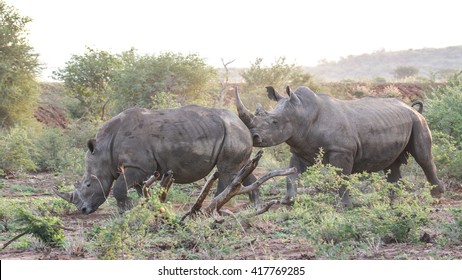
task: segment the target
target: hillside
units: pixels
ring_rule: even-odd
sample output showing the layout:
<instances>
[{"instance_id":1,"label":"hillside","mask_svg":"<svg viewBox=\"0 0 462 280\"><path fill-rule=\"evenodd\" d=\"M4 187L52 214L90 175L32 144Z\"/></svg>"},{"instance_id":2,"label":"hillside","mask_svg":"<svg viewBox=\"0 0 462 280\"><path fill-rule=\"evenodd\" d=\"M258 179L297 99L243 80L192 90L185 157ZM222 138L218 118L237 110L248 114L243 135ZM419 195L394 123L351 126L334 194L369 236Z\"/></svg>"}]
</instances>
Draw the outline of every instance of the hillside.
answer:
<instances>
[{"instance_id":1,"label":"hillside","mask_svg":"<svg viewBox=\"0 0 462 280\"><path fill-rule=\"evenodd\" d=\"M444 77L449 72L454 72L462 69L462 46L454 46L452 47L440 48L436 49L432 48L426 48L424 49L388 52L384 51L379 51L369 54L364 54L356 56L349 56L338 61L334 62L326 62L314 67L307 67L306 70L318 79L329 81L352 80L360 80L373 79L379 77L389 80L394 78L392 74L393 70L400 66L412 66L419 70L419 76L437 78Z\"/></svg>"}]
</instances>

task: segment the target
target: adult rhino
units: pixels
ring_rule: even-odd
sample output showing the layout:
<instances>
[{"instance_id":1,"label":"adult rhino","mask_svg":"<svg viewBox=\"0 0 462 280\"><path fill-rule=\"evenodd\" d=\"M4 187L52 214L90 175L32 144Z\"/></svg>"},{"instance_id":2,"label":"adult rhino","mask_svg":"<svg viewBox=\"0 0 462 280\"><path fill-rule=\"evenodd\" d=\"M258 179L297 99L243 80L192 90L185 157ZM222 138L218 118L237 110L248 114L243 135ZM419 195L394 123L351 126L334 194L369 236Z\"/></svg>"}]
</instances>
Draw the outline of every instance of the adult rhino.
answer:
<instances>
[{"instance_id":1,"label":"adult rhino","mask_svg":"<svg viewBox=\"0 0 462 280\"><path fill-rule=\"evenodd\" d=\"M287 186L287 193L281 202L291 204L296 195L296 186L295 182L299 174L305 171L307 167L313 164L321 147L325 152L323 162L340 168L344 174L367 171L372 172L383 170L390 171L387 179L391 182L396 182L401 178L400 165L407 162L408 154L412 155L423 170L429 182L434 186L430 193L437 198L444 192L444 188L437 176L431 150L432 141L431 134L424 117L410 106L394 98L382 98L368 97L356 100L339 100L324 94L317 94L306 87L299 87L293 93L288 86L285 90L289 96L285 98L275 91L273 87L267 87L268 98L277 101L275 109L267 113L259 103L255 114L250 113L243 104L236 90L236 102L239 116L251 131L254 146L261 147L273 146L285 142L290 146L292 155L290 162L290 167L296 167L299 173L288 177ZM339 191L344 205L352 206L348 191L343 187Z\"/></svg>"},{"instance_id":2,"label":"adult rhino","mask_svg":"<svg viewBox=\"0 0 462 280\"><path fill-rule=\"evenodd\" d=\"M135 187L140 194L141 189L140 184L156 171L163 175L171 169L176 183L191 183L205 177L216 166L219 172L219 182L216 194L220 193L231 181L241 167L249 159L252 149L252 139L249 131L242 121L234 114L228 110L208 108L190 105L177 109L151 110L136 108L129 109L114 117L103 125L96 135L96 139L89 140L87 144L88 148L86 155L86 169L81 182L72 193L62 193L55 189L55 193L64 199L76 205L79 210L86 214L92 213L106 200L111 190L120 208L125 209L131 206L127 193L128 188ZM256 179L251 175L244 184L250 183Z\"/></svg>"}]
</instances>

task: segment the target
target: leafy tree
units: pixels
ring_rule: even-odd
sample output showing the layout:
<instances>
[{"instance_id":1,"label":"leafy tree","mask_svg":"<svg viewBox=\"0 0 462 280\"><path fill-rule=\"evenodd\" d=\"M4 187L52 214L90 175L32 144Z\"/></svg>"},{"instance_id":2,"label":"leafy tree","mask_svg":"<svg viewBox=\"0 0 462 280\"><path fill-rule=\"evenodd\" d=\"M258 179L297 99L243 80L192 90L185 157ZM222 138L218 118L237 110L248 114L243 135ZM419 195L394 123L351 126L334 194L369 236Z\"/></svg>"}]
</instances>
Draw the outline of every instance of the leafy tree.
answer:
<instances>
[{"instance_id":1,"label":"leafy tree","mask_svg":"<svg viewBox=\"0 0 462 280\"><path fill-rule=\"evenodd\" d=\"M94 50L88 47L83 55L73 55L64 68L59 69L53 73L55 79L63 81L70 96L74 97L80 101L82 106L84 106L89 114L94 116L99 115L103 121L111 90L111 82L114 75L120 65L120 58L105 51Z\"/></svg>"},{"instance_id":2,"label":"leafy tree","mask_svg":"<svg viewBox=\"0 0 462 280\"><path fill-rule=\"evenodd\" d=\"M39 70L38 54L34 53L26 38L26 26L31 20L30 18L21 16L14 7L8 5L2 0L0 0L0 101L0 127L8 128L16 124L19 124L31 118L33 113L39 92L38 82L34 79Z\"/></svg>"},{"instance_id":3,"label":"leafy tree","mask_svg":"<svg viewBox=\"0 0 462 280\"><path fill-rule=\"evenodd\" d=\"M241 74L249 90L260 88L265 88L265 86L271 85L277 88L284 88L288 85L294 86L304 86L317 87L313 84L311 75L303 71L302 67L294 64L288 64L285 57L280 57L268 67L262 66L263 58L257 58L250 68L242 72Z\"/></svg>"},{"instance_id":4,"label":"leafy tree","mask_svg":"<svg viewBox=\"0 0 462 280\"><path fill-rule=\"evenodd\" d=\"M404 79L409 77L413 77L418 75L419 71L418 69L412 66L397 66L392 72L393 76L397 79L399 80Z\"/></svg>"},{"instance_id":5,"label":"leafy tree","mask_svg":"<svg viewBox=\"0 0 462 280\"><path fill-rule=\"evenodd\" d=\"M176 97L180 103L189 102L198 98L208 89L210 81L216 76L216 72L212 67L207 65L204 60L195 54L185 55L170 53L164 53L157 56L151 55L138 55L132 50L121 54L122 67L115 75L112 85L115 109L118 112L129 107L137 106L144 107L150 107L158 102L156 96L161 93Z\"/></svg>"}]
</instances>

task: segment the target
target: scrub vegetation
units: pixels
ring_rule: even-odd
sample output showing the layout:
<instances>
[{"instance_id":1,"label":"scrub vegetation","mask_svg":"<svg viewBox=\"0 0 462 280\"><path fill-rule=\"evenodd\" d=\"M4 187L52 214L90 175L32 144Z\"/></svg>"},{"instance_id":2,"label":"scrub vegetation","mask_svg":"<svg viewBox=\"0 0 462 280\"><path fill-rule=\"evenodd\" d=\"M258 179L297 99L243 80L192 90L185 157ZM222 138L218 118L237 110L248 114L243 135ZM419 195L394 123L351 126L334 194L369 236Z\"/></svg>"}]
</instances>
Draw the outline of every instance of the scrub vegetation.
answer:
<instances>
[{"instance_id":1,"label":"scrub vegetation","mask_svg":"<svg viewBox=\"0 0 462 280\"><path fill-rule=\"evenodd\" d=\"M328 83L317 82L303 67L289 63L280 57L267 67L258 57L249 68L240 71L241 83L226 82L228 88L224 97L222 89L224 76L197 54L164 53L140 55L135 48L118 54L89 48L83 53L72 56L65 66L55 71L55 83L39 83L35 77L40 70L34 50L28 45L25 26L31 19L19 15L15 9L0 0L0 112L0 259L327 259L462 259L462 75L455 72L437 81L430 76L411 80L407 74L400 74L405 67L395 69L395 80L386 82L382 79ZM233 90L238 86L245 104L267 103L264 89L269 84L281 90L287 85L305 85L338 98L351 99L367 96L395 97L409 103L416 98L424 100L424 113L433 134L433 152L439 175L446 186L446 192L441 200L430 197L430 188L419 166L411 159L402 171L404 178L397 184L389 184L384 173L363 173L346 176L340 175L335 167L323 164L319 160L300 176L297 197L293 206L275 205L265 213L255 216L255 210L245 195L237 197L224 206L228 215L221 217L200 215L181 220L199 194L204 181L186 185L173 184L165 203L161 203L155 194L148 199L138 197L135 192L129 192L136 206L123 214L118 213L115 199L111 197L94 213L84 216L71 204L54 195L50 188L58 185L62 191L72 191L74 182L83 174L87 140L93 137L101 124L125 109L135 106L149 108L169 108L192 104L226 108L235 112ZM272 170L287 168L290 156L288 145L266 148L257 171L260 175ZM270 179L261 188L263 202L282 198L285 192L285 179ZM342 208L336 191L343 185L350 189L354 208ZM412 75L419 75L419 71L407 68Z\"/></svg>"}]
</instances>

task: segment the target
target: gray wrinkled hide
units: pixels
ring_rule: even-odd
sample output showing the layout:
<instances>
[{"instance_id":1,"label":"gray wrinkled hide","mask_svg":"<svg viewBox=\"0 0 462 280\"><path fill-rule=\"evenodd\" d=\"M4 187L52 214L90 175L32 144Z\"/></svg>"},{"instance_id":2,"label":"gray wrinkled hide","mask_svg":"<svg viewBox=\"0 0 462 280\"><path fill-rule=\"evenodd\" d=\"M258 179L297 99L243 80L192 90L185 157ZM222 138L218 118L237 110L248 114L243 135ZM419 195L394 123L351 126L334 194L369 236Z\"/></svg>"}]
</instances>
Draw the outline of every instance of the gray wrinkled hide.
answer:
<instances>
[{"instance_id":1,"label":"gray wrinkled hide","mask_svg":"<svg viewBox=\"0 0 462 280\"><path fill-rule=\"evenodd\" d=\"M405 103L393 98L379 98L369 97L356 100L339 100L329 96L315 93L306 87L298 87L294 93L287 88L288 97L282 98L271 98L276 95L273 87L267 87L268 93L271 99L279 101L273 111L266 112L261 106L257 106L256 114L252 114L245 109L237 93L237 104L239 116L249 128L253 138L254 146L264 147L277 145L284 142L290 146L292 155L290 166L295 167L301 172L314 163L315 158L321 147L325 152L324 161L342 169L345 174L365 171L372 172L382 170L391 171L388 177L389 182L395 182L401 178L400 165L407 162L408 154L411 154L424 171L429 182L436 187L432 189L432 195L439 197L444 189L436 174L436 168L433 162L431 148L431 133L423 116ZM295 182L297 175L288 177L287 193L283 201L289 203L293 200L296 194ZM351 202L345 190L340 190L344 203L351 206Z\"/></svg>"},{"instance_id":2,"label":"gray wrinkled hide","mask_svg":"<svg viewBox=\"0 0 462 280\"><path fill-rule=\"evenodd\" d=\"M195 106L187 106L178 109L156 110L150 110L134 108L126 110L105 123L98 132L95 141L88 141L89 150L86 155L86 171L83 177L81 184L77 186L71 197L72 202L84 213L90 213L96 210L106 199L110 192L111 188L119 206L123 208L131 207L127 196L127 188L136 187L145 180L156 171L164 174L169 170L173 171L175 183L190 183L206 177L216 165L219 172L219 185L217 190L218 194L224 189L243 164L249 159L252 148L252 142L249 130L236 115L229 111ZM121 175L121 166L124 171Z\"/></svg>"}]
</instances>

